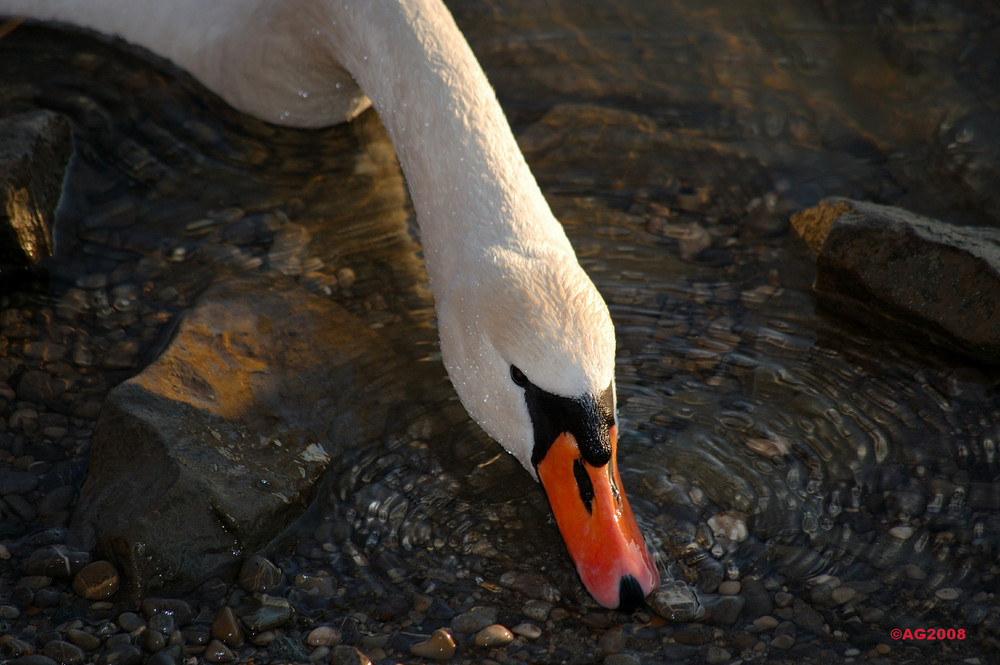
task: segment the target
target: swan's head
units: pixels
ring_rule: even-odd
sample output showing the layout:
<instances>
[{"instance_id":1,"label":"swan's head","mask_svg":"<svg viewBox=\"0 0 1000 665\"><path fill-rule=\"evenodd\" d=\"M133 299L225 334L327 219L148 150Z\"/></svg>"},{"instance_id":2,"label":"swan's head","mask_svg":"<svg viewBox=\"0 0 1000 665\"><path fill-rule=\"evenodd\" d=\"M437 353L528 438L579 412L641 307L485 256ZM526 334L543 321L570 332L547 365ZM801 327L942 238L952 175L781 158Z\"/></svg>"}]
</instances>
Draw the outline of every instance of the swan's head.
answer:
<instances>
[{"instance_id":1,"label":"swan's head","mask_svg":"<svg viewBox=\"0 0 1000 665\"><path fill-rule=\"evenodd\" d=\"M616 399L614 377L615 333L606 305L572 254L530 255L498 249L437 297L443 360L462 403L484 430L516 457L532 475L541 481L568 549L583 583L598 602L607 607L631 610L660 582L658 575L624 493L616 464Z\"/></svg>"}]
</instances>

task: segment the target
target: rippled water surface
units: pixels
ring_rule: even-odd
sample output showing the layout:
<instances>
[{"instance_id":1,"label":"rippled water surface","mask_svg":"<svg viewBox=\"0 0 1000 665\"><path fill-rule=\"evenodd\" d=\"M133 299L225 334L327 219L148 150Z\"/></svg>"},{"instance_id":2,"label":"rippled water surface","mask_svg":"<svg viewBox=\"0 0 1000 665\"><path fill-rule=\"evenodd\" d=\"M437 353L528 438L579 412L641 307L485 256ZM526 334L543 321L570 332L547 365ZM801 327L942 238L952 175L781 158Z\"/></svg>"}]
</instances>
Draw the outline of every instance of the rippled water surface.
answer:
<instances>
[{"instance_id":1,"label":"rippled water surface","mask_svg":"<svg viewBox=\"0 0 1000 665\"><path fill-rule=\"evenodd\" d=\"M618 330L622 474L637 514L668 572L712 594L723 578L778 580L794 586L823 574L873 583L873 604L897 616L948 616L949 626L982 624L997 590L1000 411L995 370L856 326L821 311L811 291L812 259L788 227L788 215L829 195L843 195L900 206L961 224L995 226L1000 222L1000 12L980 3L562 1L449 2L491 79L540 183L611 310ZM308 229L307 266L284 267L308 288L335 298L379 330L411 370L397 382L420 387L408 426L371 449L344 451L306 532L350 544L333 564L358 576L362 596L437 568L488 582L505 570L545 570L566 597L582 597L538 489L521 469L465 420L437 363L433 317L402 179L378 117L369 111L351 126L313 132L278 129L235 114L165 63L91 38L22 27L0 40L0 111L48 107L72 117L78 146L60 217L62 266L55 269L50 294L56 300L77 276L133 264L139 256L165 257L164 277L191 299L207 274L281 267L276 240ZM345 266L357 276L350 289L328 287ZM958 589L962 606L942 602L941 588ZM709 527L727 519L747 530ZM179 304L158 323L165 332Z\"/></svg>"}]
</instances>

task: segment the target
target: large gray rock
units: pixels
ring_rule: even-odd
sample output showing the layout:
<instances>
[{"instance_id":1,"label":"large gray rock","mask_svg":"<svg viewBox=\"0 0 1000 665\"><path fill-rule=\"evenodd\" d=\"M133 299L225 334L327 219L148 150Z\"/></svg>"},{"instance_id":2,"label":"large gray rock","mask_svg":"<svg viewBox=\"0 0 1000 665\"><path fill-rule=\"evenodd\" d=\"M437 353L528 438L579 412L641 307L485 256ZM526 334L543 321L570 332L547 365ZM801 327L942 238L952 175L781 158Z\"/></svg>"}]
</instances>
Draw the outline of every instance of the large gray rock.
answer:
<instances>
[{"instance_id":1,"label":"large gray rock","mask_svg":"<svg viewBox=\"0 0 1000 665\"><path fill-rule=\"evenodd\" d=\"M54 213L60 198L64 176L72 151L72 140L69 122L62 115L42 110L0 120L0 271L30 266L52 254Z\"/></svg>"},{"instance_id":2,"label":"large gray rock","mask_svg":"<svg viewBox=\"0 0 1000 665\"><path fill-rule=\"evenodd\" d=\"M960 227L924 217L897 208L832 197L792 217L792 225L818 256L815 289L822 304L843 315L866 323L881 325L984 361L1000 362L1000 231L989 228Z\"/></svg>"},{"instance_id":3,"label":"large gray rock","mask_svg":"<svg viewBox=\"0 0 1000 665\"><path fill-rule=\"evenodd\" d=\"M298 517L310 503L334 449L365 444L382 430L385 411L370 386L374 375L386 376L388 360L378 337L347 311L279 277L236 277L210 287L183 320L165 352L143 372L115 388L107 398L96 426L87 479L71 527L83 536L84 544L117 564L128 588L137 593L188 590L211 576L228 572L244 557L266 546Z\"/></svg>"}]
</instances>

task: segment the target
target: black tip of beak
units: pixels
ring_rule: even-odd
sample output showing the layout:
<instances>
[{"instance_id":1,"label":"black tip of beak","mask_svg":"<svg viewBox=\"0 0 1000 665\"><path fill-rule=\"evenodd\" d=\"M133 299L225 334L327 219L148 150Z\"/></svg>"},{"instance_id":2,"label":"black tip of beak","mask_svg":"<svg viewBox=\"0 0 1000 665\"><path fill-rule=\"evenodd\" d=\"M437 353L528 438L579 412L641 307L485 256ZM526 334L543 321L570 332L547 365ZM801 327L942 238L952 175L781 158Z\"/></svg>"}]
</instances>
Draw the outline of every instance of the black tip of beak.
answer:
<instances>
[{"instance_id":1,"label":"black tip of beak","mask_svg":"<svg viewBox=\"0 0 1000 665\"><path fill-rule=\"evenodd\" d=\"M619 602L618 611L625 613L631 613L645 604L643 591L638 581L633 575L629 574L622 577L620 581L619 592Z\"/></svg>"}]
</instances>

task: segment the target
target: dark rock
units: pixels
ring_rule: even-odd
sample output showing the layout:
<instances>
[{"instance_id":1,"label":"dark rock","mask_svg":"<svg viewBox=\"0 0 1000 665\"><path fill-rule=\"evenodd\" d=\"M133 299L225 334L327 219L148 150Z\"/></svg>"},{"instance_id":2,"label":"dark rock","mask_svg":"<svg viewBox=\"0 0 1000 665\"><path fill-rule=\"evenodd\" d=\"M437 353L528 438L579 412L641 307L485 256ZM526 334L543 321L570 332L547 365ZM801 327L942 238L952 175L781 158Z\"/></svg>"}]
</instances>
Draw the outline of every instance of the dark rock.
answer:
<instances>
[{"instance_id":1,"label":"dark rock","mask_svg":"<svg viewBox=\"0 0 1000 665\"><path fill-rule=\"evenodd\" d=\"M287 600L282 598L263 596L260 601L248 606L240 608L237 612L242 623L253 633L257 633L277 628L285 624L292 617L292 610Z\"/></svg>"},{"instance_id":2,"label":"dark rock","mask_svg":"<svg viewBox=\"0 0 1000 665\"><path fill-rule=\"evenodd\" d=\"M245 590L254 593L261 593L273 589L281 582L282 576L280 569L271 561L259 555L254 555L245 561L241 568L239 576L239 583Z\"/></svg>"},{"instance_id":3,"label":"dark rock","mask_svg":"<svg viewBox=\"0 0 1000 665\"><path fill-rule=\"evenodd\" d=\"M63 545L55 545L41 548L32 553L25 565L25 575L42 575L61 578L68 578L74 576L85 566L91 562L90 553L73 551Z\"/></svg>"},{"instance_id":4,"label":"dark rock","mask_svg":"<svg viewBox=\"0 0 1000 665\"><path fill-rule=\"evenodd\" d=\"M78 665L84 662L85 658L84 651L74 644L60 640L54 640L45 644L43 651L45 655L64 665Z\"/></svg>"},{"instance_id":5,"label":"dark rock","mask_svg":"<svg viewBox=\"0 0 1000 665\"><path fill-rule=\"evenodd\" d=\"M385 374L386 350L377 335L340 307L287 281L257 275L231 279L210 287L180 324L166 351L146 370L110 391L95 429L88 475L71 525L87 545L116 563L131 591L187 591L213 576L233 573L242 552L261 550L294 522L312 500L333 448L362 445L382 432L385 410L368 377Z\"/></svg>"},{"instance_id":6,"label":"dark rock","mask_svg":"<svg viewBox=\"0 0 1000 665\"><path fill-rule=\"evenodd\" d=\"M241 627L232 609L227 606L223 606L217 611L211 627L211 636L216 639L232 647L238 647L242 645L244 641L244 635Z\"/></svg>"},{"instance_id":7,"label":"dark rock","mask_svg":"<svg viewBox=\"0 0 1000 665\"><path fill-rule=\"evenodd\" d=\"M64 116L48 111L35 111L3 120L0 124L0 273L6 267L29 267L52 254L54 213L62 192L62 184L69 159L72 153L71 127Z\"/></svg>"},{"instance_id":8,"label":"dark rock","mask_svg":"<svg viewBox=\"0 0 1000 665\"><path fill-rule=\"evenodd\" d=\"M895 208L833 197L792 217L792 225L818 256L815 289L823 305L847 317L896 332L901 326L908 336L987 361L1000 363L1000 230L954 226Z\"/></svg>"},{"instance_id":9,"label":"dark rock","mask_svg":"<svg viewBox=\"0 0 1000 665\"><path fill-rule=\"evenodd\" d=\"M170 616L178 626L183 626L191 622L194 618L195 614L188 602L178 599L149 597L144 599L141 604L141 609L144 615L149 619L158 614L162 614Z\"/></svg>"},{"instance_id":10,"label":"dark rock","mask_svg":"<svg viewBox=\"0 0 1000 665\"><path fill-rule=\"evenodd\" d=\"M308 656L297 640L287 636L280 636L273 641L268 647L268 651L272 657L284 662L307 662Z\"/></svg>"},{"instance_id":11,"label":"dark rock","mask_svg":"<svg viewBox=\"0 0 1000 665\"><path fill-rule=\"evenodd\" d=\"M31 491L37 487L39 483L39 478L33 473L26 471L8 471L0 476L0 496L12 494L20 495Z\"/></svg>"}]
</instances>

